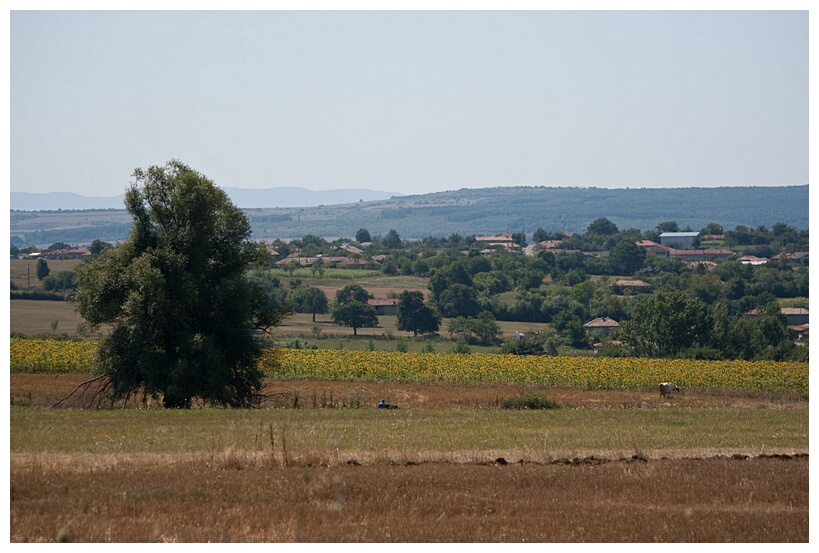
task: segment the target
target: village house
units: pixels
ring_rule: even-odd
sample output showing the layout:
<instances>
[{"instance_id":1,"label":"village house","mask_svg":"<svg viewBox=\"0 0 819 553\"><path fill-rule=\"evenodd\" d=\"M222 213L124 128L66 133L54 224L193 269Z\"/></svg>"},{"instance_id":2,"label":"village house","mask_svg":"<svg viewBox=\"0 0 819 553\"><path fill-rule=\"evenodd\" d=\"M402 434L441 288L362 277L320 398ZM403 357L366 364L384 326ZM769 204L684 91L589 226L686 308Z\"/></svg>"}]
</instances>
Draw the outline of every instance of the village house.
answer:
<instances>
[{"instance_id":1,"label":"village house","mask_svg":"<svg viewBox=\"0 0 819 553\"><path fill-rule=\"evenodd\" d=\"M781 254L775 258L781 262L790 265L798 265L803 264L807 262L809 257L809 251L798 251L796 252L787 252Z\"/></svg>"},{"instance_id":2,"label":"village house","mask_svg":"<svg viewBox=\"0 0 819 553\"><path fill-rule=\"evenodd\" d=\"M640 240L634 243L646 250L647 255L652 255L665 257L671 259L677 258L689 263L699 261L711 261L729 258L736 253L726 249L679 249L654 242L650 240Z\"/></svg>"},{"instance_id":3,"label":"village house","mask_svg":"<svg viewBox=\"0 0 819 553\"><path fill-rule=\"evenodd\" d=\"M809 335L809 324L802 325L798 325L791 328L796 332L796 345L804 345L808 341Z\"/></svg>"},{"instance_id":4,"label":"village house","mask_svg":"<svg viewBox=\"0 0 819 553\"><path fill-rule=\"evenodd\" d=\"M44 258L52 260L67 259L80 259L92 254L89 249L85 247L78 247L76 248L72 248L56 250L43 254Z\"/></svg>"},{"instance_id":5,"label":"village house","mask_svg":"<svg viewBox=\"0 0 819 553\"><path fill-rule=\"evenodd\" d=\"M361 249L351 245L344 245L337 248L348 253L355 255L364 255L365 251Z\"/></svg>"},{"instance_id":6,"label":"village house","mask_svg":"<svg viewBox=\"0 0 819 553\"><path fill-rule=\"evenodd\" d=\"M786 316L788 326L794 327L795 326L805 325L809 323L809 310L805 308L795 307L782 307L779 312ZM760 313L759 309L753 309L743 314L744 318L752 319L758 317Z\"/></svg>"},{"instance_id":7,"label":"village house","mask_svg":"<svg viewBox=\"0 0 819 553\"><path fill-rule=\"evenodd\" d=\"M767 258L763 258L751 255L747 255L741 257L736 260L745 265L755 265L753 266L767 264L770 260Z\"/></svg>"},{"instance_id":8,"label":"village house","mask_svg":"<svg viewBox=\"0 0 819 553\"><path fill-rule=\"evenodd\" d=\"M637 240L636 245L645 249L647 255L657 255L665 257L669 257L669 252L671 248L662 245L650 240Z\"/></svg>"},{"instance_id":9,"label":"village house","mask_svg":"<svg viewBox=\"0 0 819 553\"><path fill-rule=\"evenodd\" d=\"M521 246L514 242L511 232L507 232L498 235L490 236L476 236L475 239L479 244L489 250L500 247L509 252L518 253L522 252Z\"/></svg>"},{"instance_id":10,"label":"village house","mask_svg":"<svg viewBox=\"0 0 819 553\"><path fill-rule=\"evenodd\" d=\"M607 317L600 317L602 318L597 318L584 324L587 333L599 332L601 334L607 336L612 332L620 327L620 324L616 321Z\"/></svg>"}]
</instances>

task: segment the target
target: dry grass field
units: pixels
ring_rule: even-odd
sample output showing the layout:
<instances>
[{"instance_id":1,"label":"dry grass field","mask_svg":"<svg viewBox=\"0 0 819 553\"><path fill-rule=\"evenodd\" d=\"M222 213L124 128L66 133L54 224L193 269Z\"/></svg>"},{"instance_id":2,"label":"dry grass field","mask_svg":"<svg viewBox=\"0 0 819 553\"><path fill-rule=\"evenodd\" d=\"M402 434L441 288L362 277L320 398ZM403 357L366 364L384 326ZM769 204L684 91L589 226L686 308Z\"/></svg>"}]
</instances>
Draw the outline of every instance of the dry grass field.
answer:
<instances>
[{"instance_id":1,"label":"dry grass field","mask_svg":"<svg viewBox=\"0 0 819 553\"><path fill-rule=\"evenodd\" d=\"M499 384L387 383L268 380L269 408L240 411L208 408L174 412L137 404L125 409L81 410L76 405L55 409L51 405L68 394L84 377L77 374L39 375L11 374L10 459L10 525L12 542L612 542L808 542L808 402L805 398L721 392L685 393L669 401L648 390L591 390ZM552 411L511 411L498 408L498 401L525 391L539 391L563 406ZM373 408L381 397L402 407L391 412ZM302 408L291 408L296 395Z\"/></svg>"},{"instance_id":2,"label":"dry grass field","mask_svg":"<svg viewBox=\"0 0 819 553\"><path fill-rule=\"evenodd\" d=\"M379 326L372 328L360 328L354 338L352 328L332 324L330 314L317 314L314 323L311 314L296 313L286 319L282 324L271 331L276 344L283 345L295 339L313 344L322 349L332 349L340 346L352 350L363 350L369 347L369 341L373 340L375 349L382 351L396 351L398 339L406 340L409 351L418 352L427 345L427 341L414 338L412 332L398 331L396 315L379 315ZM78 325L82 320L69 301L23 300L15 299L10 301L10 331L18 335L33 336L67 335L73 338L82 337L78 331ZM520 323L501 321L499 325L504 339L510 339L517 332L531 333L547 331L547 324ZM447 332L448 319L443 319L440 332L442 339L432 342L437 352L449 352L454 345ZM498 352L500 347L472 346L474 352ZM51 324L57 320L56 332L52 332ZM98 332L103 335L108 331L104 325Z\"/></svg>"},{"instance_id":3,"label":"dry grass field","mask_svg":"<svg viewBox=\"0 0 819 553\"><path fill-rule=\"evenodd\" d=\"M39 286L43 283L37 279L37 274L36 270L37 260L27 259L10 260L10 279L14 284L23 289L31 287ZM47 260L51 275L55 275L62 271L74 271L78 265L83 261L79 259L73 259L71 260Z\"/></svg>"},{"instance_id":4,"label":"dry grass field","mask_svg":"<svg viewBox=\"0 0 819 553\"><path fill-rule=\"evenodd\" d=\"M11 475L11 542L71 541L99 542L808 542L808 462L806 458L775 458L688 460L589 460L575 464L498 463L468 464L439 463L308 466L291 467L250 462L241 454L222 453L217 455L181 456L124 455L104 458L78 455L62 457L31 455L13 459Z\"/></svg>"}]
</instances>

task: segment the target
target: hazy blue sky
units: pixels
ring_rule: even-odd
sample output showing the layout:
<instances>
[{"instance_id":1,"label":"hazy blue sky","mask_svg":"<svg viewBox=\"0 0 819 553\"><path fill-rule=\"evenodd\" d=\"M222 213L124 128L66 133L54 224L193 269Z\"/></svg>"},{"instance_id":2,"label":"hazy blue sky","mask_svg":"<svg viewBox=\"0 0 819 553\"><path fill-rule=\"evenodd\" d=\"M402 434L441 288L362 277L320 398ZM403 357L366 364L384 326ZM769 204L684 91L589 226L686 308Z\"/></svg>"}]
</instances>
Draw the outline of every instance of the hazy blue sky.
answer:
<instances>
[{"instance_id":1,"label":"hazy blue sky","mask_svg":"<svg viewBox=\"0 0 819 553\"><path fill-rule=\"evenodd\" d=\"M113 196L124 192L133 169L179 158L225 187L369 188L406 193L502 185L654 187L806 184L808 178L808 11L524 11L294 12L14 11L10 17L10 189L19 192L71 191L85 195Z\"/></svg>"}]
</instances>

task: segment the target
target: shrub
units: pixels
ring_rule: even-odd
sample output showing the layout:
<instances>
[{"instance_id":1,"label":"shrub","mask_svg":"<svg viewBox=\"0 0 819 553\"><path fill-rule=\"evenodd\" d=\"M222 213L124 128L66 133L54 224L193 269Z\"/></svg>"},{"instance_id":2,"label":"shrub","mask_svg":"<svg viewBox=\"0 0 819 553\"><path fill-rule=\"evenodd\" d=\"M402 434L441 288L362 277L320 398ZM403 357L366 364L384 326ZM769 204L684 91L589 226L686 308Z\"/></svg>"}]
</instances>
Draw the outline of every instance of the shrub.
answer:
<instances>
[{"instance_id":1,"label":"shrub","mask_svg":"<svg viewBox=\"0 0 819 553\"><path fill-rule=\"evenodd\" d=\"M501 407L504 409L556 409L560 407L556 402L536 392L529 392L515 397L506 399L501 402Z\"/></svg>"},{"instance_id":2,"label":"shrub","mask_svg":"<svg viewBox=\"0 0 819 553\"><path fill-rule=\"evenodd\" d=\"M451 350L453 354L470 354L471 349L465 340L461 340L456 343Z\"/></svg>"}]
</instances>

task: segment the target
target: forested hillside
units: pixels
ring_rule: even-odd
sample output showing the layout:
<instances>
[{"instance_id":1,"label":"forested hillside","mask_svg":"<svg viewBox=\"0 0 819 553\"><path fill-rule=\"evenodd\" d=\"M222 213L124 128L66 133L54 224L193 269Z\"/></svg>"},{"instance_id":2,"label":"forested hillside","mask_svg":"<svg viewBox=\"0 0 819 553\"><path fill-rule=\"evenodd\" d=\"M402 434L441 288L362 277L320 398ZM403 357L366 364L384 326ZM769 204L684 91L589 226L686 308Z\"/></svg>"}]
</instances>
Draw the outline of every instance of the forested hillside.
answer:
<instances>
[{"instance_id":1,"label":"forested hillside","mask_svg":"<svg viewBox=\"0 0 819 553\"><path fill-rule=\"evenodd\" d=\"M651 230L664 221L677 221L682 228L698 229L715 222L728 230L742 224L751 228L782 223L798 229L808 229L808 185L779 187L660 188L626 189L535 187L502 187L479 189L466 189L421 195L401 196L387 200L301 208L268 208L264 206L245 210L252 225L254 238L294 238L312 234L328 237L352 237L359 228L367 228L375 235L384 235L394 228L403 238L443 237L456 233L463 236L513 232L532 232L539 227L548 231L583 232L594 219L605 217L622 229ZM128 221L124 210L91 211L56 211L34 212L13 211L11 215L11 242L19 246L65 241L71 243L90 242L96 239L114 241L127 238Z\"/></svg>"}]
</instances>

